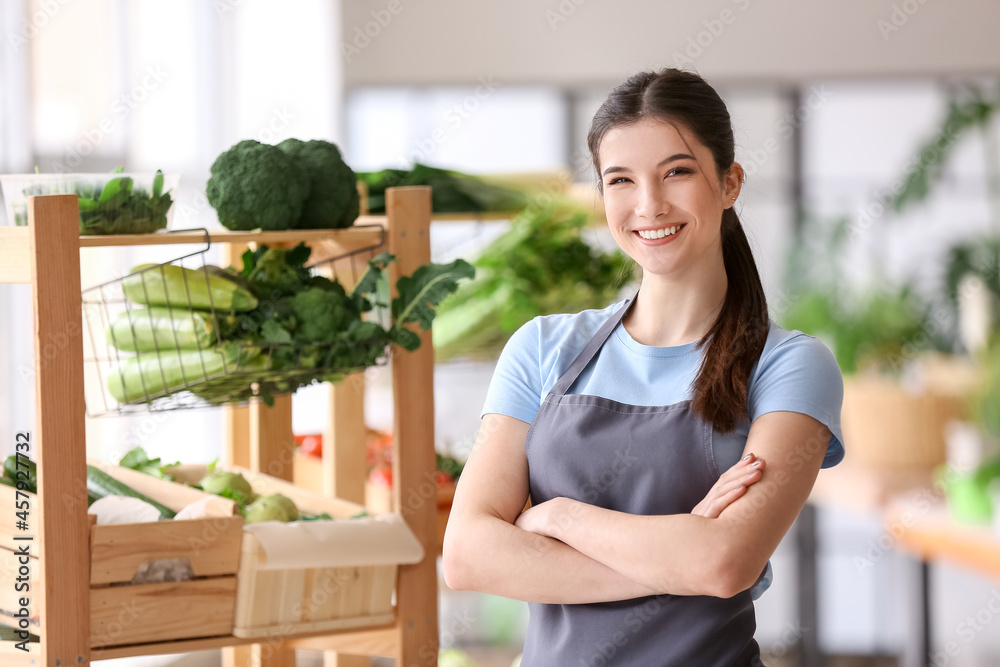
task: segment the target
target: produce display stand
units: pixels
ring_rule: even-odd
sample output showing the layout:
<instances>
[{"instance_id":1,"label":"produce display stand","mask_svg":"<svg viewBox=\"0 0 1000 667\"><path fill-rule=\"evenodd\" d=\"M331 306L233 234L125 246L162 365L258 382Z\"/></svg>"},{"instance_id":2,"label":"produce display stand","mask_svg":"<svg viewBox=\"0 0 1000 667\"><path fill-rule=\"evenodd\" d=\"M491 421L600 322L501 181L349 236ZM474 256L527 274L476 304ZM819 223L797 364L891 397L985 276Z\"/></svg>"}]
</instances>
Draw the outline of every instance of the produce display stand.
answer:
<instances>
[{"instance_id":1,"label":"produce display stand","mask_svg":"<svg viewBox=\"0 0 1000 667\"><path fill-rule=\"evenodd\" d=\"M81 305L80 250L84 247L200 243L206 239L203 232L80 238L76 195L30 196L28 227L0 227L0 282L32 285L36 418L30 455L38 467L38 502L29 515L36 538L30 545L38 560L38 587L30 592L31 603L38 606L47 630L27 654L7 642L0 642L1 664L67 667L96 660L223 648L226 667L273 667L295 665L294 649L336 651L326 657L326 667L366 664L356 656L393 656L399 665L436 665L438 649L437 572L434 545L437 520L434 503L413 502L423 482L435 476L434 434L433 357L431 331L420 332L420 349L391 356L394 405L393 473L393 510L399 513L425 549L422 562L399 566L393 624L308 635L246 639L224 636L92 649L90 641L90 522L87 513L83 335ZM384 242L387 250L399 259L387 267L394 296L396 280L430 261L429 235L431 191L429 187L400 187L387 190L387 214L378 216L361 215L355 224L378 226L361 229L260 232L210 231L210 241L230 248L230 259L252 243L291 247L303 240L313 248L311 262L343 255ZM294 446L291 427L291 396L277 397L272 408L253 401L248 407L224 407L228 436L222 461L292 481ZM363 466L364 426L358 384L349 377L332 388L328 430L330 487L356 501L363 495L363 479L357 479L359 456ZM8 543L0 557L16 558ZM12 524L18 519L12 515L1 520ZM358 491L346 491L350 482Z\"/></svg>"}]
</instances>

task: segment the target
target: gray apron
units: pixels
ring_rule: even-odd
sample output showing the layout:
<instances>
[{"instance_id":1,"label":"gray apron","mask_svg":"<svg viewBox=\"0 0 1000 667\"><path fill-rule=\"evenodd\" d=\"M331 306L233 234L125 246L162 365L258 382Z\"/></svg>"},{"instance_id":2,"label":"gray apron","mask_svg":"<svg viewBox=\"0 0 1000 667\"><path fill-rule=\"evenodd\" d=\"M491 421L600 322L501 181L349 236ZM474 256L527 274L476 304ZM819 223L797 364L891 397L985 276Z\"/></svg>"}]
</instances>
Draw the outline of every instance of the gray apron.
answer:
<instances>
[{"instance_id":1,"label":"gray apron","mask_svg":"<svg viewBox=\"0 0 1000 667\"><path fill-rule=\"evenodd\" d=\"M719 476L712 449L712 426L693 412L691 399L665 406L628 405L598 396L566 394L635 302L637 294L607 320L549 392L529 428L525 445L529 468L530 497L533 506L560 496L617 511L640 515L688 514L707 494ZM761 665L754 633L757 625L749 589L727 599L705 596L654 595L612 602L580 604L528 603L530 614L521 667L660 667L677 666L692 667Z\"/></svg>"}]
</instances>

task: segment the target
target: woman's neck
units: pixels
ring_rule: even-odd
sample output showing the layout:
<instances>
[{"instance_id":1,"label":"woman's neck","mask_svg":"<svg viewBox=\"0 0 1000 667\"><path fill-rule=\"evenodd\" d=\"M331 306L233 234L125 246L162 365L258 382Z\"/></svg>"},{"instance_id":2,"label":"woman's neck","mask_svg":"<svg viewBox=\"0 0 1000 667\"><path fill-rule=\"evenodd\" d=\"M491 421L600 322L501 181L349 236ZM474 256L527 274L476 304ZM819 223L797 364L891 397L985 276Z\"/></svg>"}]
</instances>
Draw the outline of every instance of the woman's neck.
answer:
<instances>
[{"instance_id":1,"label":"woman's neck","mask_svg":"<svg viewBox=\"0 0 1000 667\"><path fill-rule=\"evenodd\" d=\"M642 345L665 347L683 345L700 339L709 333L723 305L728 285L727 275L723 266L713 267L704 266L701 275L669 276L655 275L644 272L637 301L623 321L623 326L634 340Z\"/></svg>"}]
</instances>

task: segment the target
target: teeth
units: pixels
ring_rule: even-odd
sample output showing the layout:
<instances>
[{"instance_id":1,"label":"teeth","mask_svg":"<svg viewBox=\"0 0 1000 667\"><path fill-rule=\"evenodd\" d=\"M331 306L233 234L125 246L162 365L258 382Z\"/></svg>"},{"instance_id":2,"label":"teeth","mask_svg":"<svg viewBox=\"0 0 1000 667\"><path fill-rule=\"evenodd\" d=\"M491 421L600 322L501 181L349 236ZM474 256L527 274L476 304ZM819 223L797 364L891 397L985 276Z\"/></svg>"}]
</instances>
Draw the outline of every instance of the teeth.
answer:
<instances>
[{"instance_id":1,"label":"teeth","mask_svg":"<svg viewBox=\"0 0 1000 667\"><path fill-rule=\"evenodd\" d=\"M642 230L638 232L641 237L648 240L653 240L674 234L681 226L674 226L669 228L662 228L658 230Z\"/></svg>"}]
</instances>

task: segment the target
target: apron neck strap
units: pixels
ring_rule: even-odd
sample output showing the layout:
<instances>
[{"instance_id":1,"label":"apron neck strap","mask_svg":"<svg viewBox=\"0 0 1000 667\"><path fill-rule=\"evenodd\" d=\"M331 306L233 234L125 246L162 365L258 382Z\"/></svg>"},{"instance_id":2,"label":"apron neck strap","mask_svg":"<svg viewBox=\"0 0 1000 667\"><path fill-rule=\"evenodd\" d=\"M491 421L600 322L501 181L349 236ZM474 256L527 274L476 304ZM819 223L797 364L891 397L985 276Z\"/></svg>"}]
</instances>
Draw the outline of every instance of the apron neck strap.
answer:
<instances>
[{"instance_id":1,"label":"apron neck strap","mask_svg":"<svg viewBox=\"0 0 1000 667\"><path fill-rule=\"evenodd\" d=\"M638 290L618 312L609 317L572 363L568 369L559 379L549 393L559 396L564 395L595 356L614 330L634 304L638 295Z\"/></svg>"}]
</instances>

